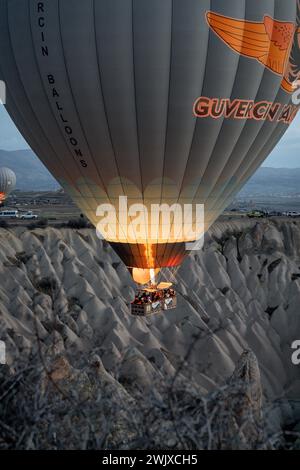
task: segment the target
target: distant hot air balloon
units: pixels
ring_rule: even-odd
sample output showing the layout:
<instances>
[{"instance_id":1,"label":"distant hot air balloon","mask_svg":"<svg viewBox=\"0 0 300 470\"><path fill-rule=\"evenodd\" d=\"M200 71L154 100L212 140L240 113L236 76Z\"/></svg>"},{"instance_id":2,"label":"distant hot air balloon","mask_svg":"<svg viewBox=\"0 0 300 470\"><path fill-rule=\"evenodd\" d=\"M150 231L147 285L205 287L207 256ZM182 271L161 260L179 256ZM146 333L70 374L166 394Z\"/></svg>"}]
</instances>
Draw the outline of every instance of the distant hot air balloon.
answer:
<instances>
[{"instance_id":1,"label":"distant hot air balloon","mask_svg":"<svg viewBox=\"0 0 300 470\"><path fill-rule=\"evenodd\" d=\"M105 209L96 211L99 205L116 208L117 231L113 227L113 219L107 219L106 237L132 272L135 279L143 284L162 267L177 267L189 251L186 243L201 237L226 207L237 192L270 153L287 129L298 109L291 102L291 94L300 71L299 34L299 2L295 0L76 0L0 0L0 78L7 84L7 109L17 126L32 148L81 209L96 226L104 215ZM191 204L205 204L205 225L200 231L196 225L195 212L188 220L188 230L182 230L184 218L175 215L174 204L183 210ZM152 204L171 208L166 217L148 218ZM161 235L168 220L172 220L168 234ZM136 204L143 205L146 211L138 213ZM128 222L133 225L128 233ZM120 195L123 199L120 211Z\"/></svg>"},{"instance_id":2,"label":"distant hot air balloon","mask_svg":"<svg viewBox=\"0 0 300 470\"><path fill-rule=\"evenodd\" d=\"M16 176L14 172L8 168L4 167L0 167L0 206L4 201L15 188L16 184Z\"/></svg>"}]
</instances>

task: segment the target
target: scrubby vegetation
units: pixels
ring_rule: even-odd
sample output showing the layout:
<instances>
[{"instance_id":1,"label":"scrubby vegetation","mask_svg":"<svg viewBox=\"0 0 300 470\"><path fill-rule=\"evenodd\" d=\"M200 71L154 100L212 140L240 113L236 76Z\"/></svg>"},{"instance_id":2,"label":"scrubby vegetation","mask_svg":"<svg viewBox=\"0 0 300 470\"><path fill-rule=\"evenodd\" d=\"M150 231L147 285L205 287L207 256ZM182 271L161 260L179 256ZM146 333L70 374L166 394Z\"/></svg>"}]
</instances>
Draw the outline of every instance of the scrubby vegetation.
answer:
<instances>
[{"instance_id":1,"label":"scrubby vegetation","mask_svg":"<svg viewBox=\"0 0 300 470\"><path fill-rule=\"evenodd\" d=\"M249 356L244 356L231 379L213 393L203 397L197 388L192 388L180 380L178 371L169 381L154 382L151 390L145 391L133 384L118 381L118 371L111 375L106 372L99 357L95 354L85 358L68 358L64 355L52 355L53 348L49 348L46 357L44 347L39 346L39 352L30 355L30 360L18 361L16 367L1 367L0 372L0 449L176 449L180 450L223 449L291 449L300 447L300 434L294 432L270 433L265 426L265 419L270 410L270 406L263 409L259 398L256 394L260 385L254 379L246 381L247 373L243 375L249 366Z\"/></svg>"},{"instance_id":2,"label":"scrubby vegetation","mask_svg":"<svg viewBox=\"0 0 300 470\"><path fill-rule=\"evenodd\" d=\"M80 217L76 219L71 219L66 225L65 223L65 227L74 229L78 229L91 228L92 226L88 219L86 219L82 214Z\"/></svg>"},{"instance_id":3,"label":"scrubby vegetation","mask_svg":"<svg viewBox=\"0 0 300 470\"><path fill-rule=\"evenodd\" d=\"M44 218L41 219L36 222L32 223L31 223L27 226L28 230L33 230L37 228L44 228L48 227L48 219Z\"/></svg>"},{"instance_id":4,"label":"scrubby vegetation","mask_svg":"<svg viewBox=\"0 0 300 470\"><path fill-rule=\"evenodd\" d=\"M0 220L0 228L8 229L7 228L9 227L9 223L8 225L7 221L4 220Z\"/></svg>"}]
</instances>

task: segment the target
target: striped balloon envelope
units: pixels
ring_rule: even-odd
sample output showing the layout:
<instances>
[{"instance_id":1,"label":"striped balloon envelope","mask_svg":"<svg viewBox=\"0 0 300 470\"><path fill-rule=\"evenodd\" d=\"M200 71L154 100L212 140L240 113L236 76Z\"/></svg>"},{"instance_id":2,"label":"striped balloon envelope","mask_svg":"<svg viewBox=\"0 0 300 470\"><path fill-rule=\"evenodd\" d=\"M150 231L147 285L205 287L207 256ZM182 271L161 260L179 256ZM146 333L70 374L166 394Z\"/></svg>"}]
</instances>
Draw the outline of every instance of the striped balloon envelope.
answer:
<instances>
[{"instance_id":1,"label":"striped balloon envelope","mask_svg":"<svg viewBox=\"0 0 300 470\"><path fill-rule=\"evenodd\" d=\"M190 249L190 243L200 238L228 205L236 194L269 154L288 128L299 108L291 101L300 70L299 1L292 0L0 0L0 77L7 85L7 110L30 146L90 220L110 243L133 273L136 281L147 282L151 270L179 266ZM204 206L204 223L198 223L197 208Z\"/></svg>"}]
</instances>

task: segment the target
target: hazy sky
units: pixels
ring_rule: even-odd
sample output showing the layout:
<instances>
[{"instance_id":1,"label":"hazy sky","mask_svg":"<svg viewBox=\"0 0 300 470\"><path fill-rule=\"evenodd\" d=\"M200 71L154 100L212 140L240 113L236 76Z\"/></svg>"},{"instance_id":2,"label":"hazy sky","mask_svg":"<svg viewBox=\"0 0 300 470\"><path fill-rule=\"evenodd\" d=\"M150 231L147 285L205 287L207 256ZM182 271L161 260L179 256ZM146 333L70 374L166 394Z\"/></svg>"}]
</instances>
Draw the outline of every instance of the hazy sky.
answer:
<instances>
[{"instance_id":1,"label":"hazy sky","mask_svg":"<svg viewBox=\"0 0 300 470\"><path fill-rule=\"evenodd\" d=\"M293 168L300 167L300 112L298 116L294 121L285 135L268 159L264 162L264 166ZM12 122L3 106L0 106L0 149L7 150L12 150L28 148L26 143Z\"/></svg>"}]
</instances>

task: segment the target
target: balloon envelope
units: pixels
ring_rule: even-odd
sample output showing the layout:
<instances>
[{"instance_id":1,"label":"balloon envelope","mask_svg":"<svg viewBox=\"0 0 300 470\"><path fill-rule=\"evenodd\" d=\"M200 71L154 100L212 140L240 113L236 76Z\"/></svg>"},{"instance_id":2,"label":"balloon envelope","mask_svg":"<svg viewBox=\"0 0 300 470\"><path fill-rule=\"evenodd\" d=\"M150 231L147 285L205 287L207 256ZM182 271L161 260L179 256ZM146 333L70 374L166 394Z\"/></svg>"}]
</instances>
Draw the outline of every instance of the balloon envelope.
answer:
<instances>
[{"instance_id":1,"label":"balloon envelope","mask_svg":"<svg viewBox=\"0 0 300 470\"><path fill-rule=\"evenodd\" d=\"M297 111L291 102L294 81L298 78L300 62L298 34L299 18L299 3L295 0L200 0L96 0L40 1L0 0L0 76L7 84L7 109L21 132L39 157L87 216L99 229L129 267L146 270L179 265L188 251L185 243L199 238L226 207L237 192L268 155L288 128ZM195 204L205 204L205 224L197 224ZM164 214L150 216L153 206L162 205ZM114 214L105 219L109 207L115 210Z\"/></svg>"},{"instance_id":2,"label":"balloon envelope","mask_svg":"<svg viewBox=\"0 0 300 470\"><path fill-rule=\"evenodd\" d=\"M16 184L16 176L14 172L8 168L4 167L0 167L0 203L4 201L15 188Z\"/></svg>"}]
</instances>

